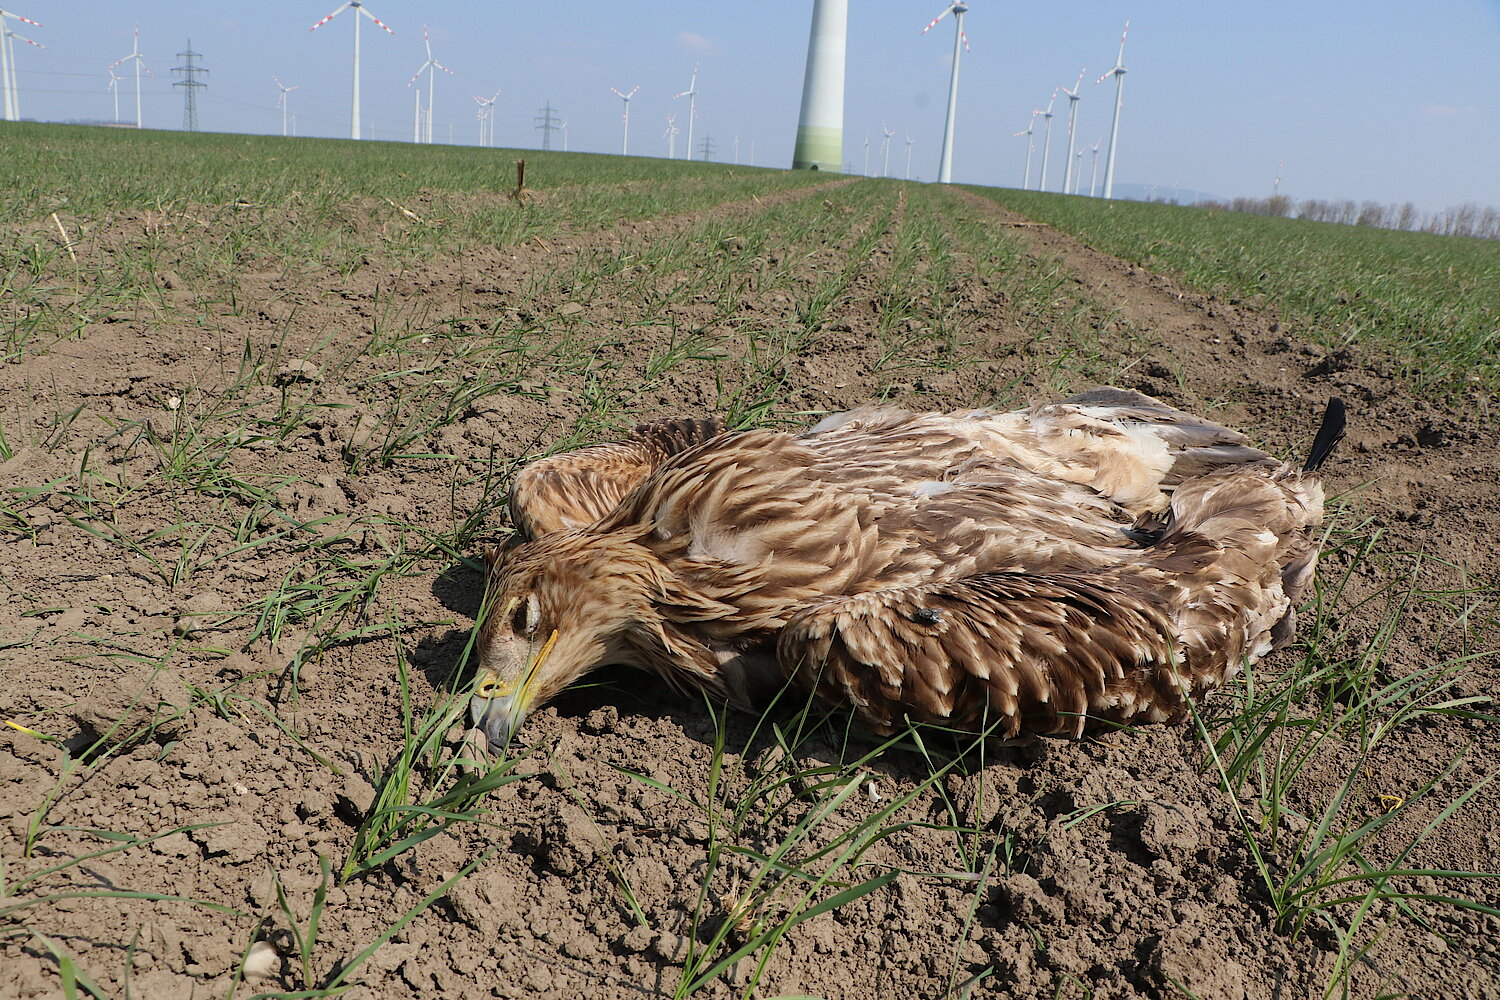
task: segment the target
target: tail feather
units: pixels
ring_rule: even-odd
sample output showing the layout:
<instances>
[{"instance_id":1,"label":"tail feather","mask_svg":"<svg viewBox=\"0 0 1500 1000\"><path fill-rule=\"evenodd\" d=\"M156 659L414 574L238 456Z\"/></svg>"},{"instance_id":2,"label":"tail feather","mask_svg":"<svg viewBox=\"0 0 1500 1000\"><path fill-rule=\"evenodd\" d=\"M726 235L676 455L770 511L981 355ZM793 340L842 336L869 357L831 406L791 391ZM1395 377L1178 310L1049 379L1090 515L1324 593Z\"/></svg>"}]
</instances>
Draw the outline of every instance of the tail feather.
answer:
<instances>
[{"instance_id":1,"label":"tail feather","mask_svg":"<svg viewBox=\"0 0 1500 1000\"><path fill-rule=\"evenodd\" d=\"M1306 472L1316 471L1324 464L1344 435L1346 428L1346 407L1339 397L1330 397L1321 424L1313 442L1303 468Z\"/></svg>"}]
</instances>

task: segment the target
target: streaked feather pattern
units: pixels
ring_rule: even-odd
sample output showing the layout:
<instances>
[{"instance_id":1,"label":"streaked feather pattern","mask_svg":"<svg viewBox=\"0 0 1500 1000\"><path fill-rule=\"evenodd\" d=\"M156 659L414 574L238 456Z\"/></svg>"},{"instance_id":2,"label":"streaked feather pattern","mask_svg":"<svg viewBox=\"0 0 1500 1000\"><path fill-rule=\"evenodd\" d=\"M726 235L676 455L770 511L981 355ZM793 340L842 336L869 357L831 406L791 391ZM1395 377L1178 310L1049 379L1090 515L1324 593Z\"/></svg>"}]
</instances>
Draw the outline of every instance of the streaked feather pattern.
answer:
<instances>
[{"instance_id":1,"label":"streaked feather pattern","mask_svg":"<svg viewBox=\"0 0 1500 1000\"><path fill-rule=\"evenodd\" d=\"M1318 473L1278 463L1238 434L1136 392L1102 389L1017 412L912 413L889 407L867 407L832 416L799 435L771 430L725 433L716 421L682 420L642 426L625 441L544 459L520 473L511 497L514 519L525 541L495 558L491 582L507 608L535 597L545 624L561 636L539 683L545 697L595 665L625 661L750 709L790 679L884 732L911 721L1077 736L1093 725L1181 719L1188 697L1202 694L1291 636L1294 606L1310 584L1324 502ZM513 627L493 615L481 627L481 666L502 677L526 661ZM1319 438L1325 458L1343 419L1331 409Z\"/></svg>"}]
</instances>

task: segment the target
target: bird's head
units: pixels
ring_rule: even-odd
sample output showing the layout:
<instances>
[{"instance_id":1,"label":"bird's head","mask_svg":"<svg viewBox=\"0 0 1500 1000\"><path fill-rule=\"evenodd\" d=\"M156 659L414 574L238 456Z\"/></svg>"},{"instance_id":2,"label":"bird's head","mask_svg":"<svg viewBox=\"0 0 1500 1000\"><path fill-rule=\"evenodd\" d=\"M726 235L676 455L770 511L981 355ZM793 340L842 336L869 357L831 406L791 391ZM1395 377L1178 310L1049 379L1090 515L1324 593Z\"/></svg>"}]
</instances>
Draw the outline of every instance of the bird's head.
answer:
<instances>
[{"instance_id":1,"label":"bird's head","mask_svg":"<svg viewBox=\"0 0 1500 1000\"><path fill-rule=\"evenodd\" d=\"M485 553L488 566L486 594L477 637L478 674L470 715L492 750L502 750L530 711L544 705L585 672L608 663L634 663L641 636L660 633L660 618L652 607L651 594L660 591L661 563L628 536L561 530L536 539Z\"/></svg>"}]
</instances>

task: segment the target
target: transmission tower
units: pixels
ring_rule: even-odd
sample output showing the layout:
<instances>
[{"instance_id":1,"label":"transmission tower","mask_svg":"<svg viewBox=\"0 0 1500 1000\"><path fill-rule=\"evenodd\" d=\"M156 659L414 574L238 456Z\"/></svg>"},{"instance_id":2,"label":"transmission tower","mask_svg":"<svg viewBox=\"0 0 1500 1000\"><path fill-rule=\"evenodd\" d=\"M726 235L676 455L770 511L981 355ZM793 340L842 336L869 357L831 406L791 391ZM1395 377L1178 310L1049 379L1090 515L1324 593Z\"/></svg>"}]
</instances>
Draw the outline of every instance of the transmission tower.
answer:
<instances>
[{"instance_id":1,"label":"transmission tower","mask_svg":"<svg viewBox=\"0 0 1500 1000\"><path fill-rule=\"evenodd\" d=\"M187 51L177 53L178 58L186 60L186 64L172 69L172 73L182 73L185 79L175 82L172 86L184 88L184 130L195 133L198 129L197 106L197 90L208 85L197 80L196 75L207 74L208 70L195 64L195 60L201 58L202 54L192 50L189 38Z\"/></svg>"},{"instance_id":2,"label":"transmission tower","mask_svg":"<svg viewBox=\"0 0 1500 1000\"><path fill-rule=\"evenodd\" d=\"M541 109L542 113L533 119L538 123L534 128L543 132L542 150L551 150L551 133L561 128L561 120L555 114L556 109L552 108L550 104Z\"/></svg>"},{"instance_id":3,"label":"transmission tower","mask_svg":"<svg viewBox=\"0 0 1500 1000\"><path fill-rule=\"evenodd\" d=\"M699 148L700 159L706 162L711 160L716 152L716 148L711 137L706 135Z\"/></svg>"}]
</instances>

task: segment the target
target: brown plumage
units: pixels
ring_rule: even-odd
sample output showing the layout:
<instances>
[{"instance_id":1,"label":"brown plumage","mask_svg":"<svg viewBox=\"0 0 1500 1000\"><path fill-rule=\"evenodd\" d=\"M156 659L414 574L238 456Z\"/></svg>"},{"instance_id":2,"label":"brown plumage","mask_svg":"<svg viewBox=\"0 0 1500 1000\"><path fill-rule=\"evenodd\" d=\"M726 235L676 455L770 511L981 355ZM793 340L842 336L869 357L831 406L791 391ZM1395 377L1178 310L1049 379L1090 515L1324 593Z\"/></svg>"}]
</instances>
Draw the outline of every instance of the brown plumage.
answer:
<instances>
[{"instance_id":1,"label":"brown plumage","mask_svg":"<svg viewBox=\"0 0 1500 1000\"><path fill-rule=\"evenodd\" d=\"M1132 391L1102 389L1017 412L916 413L871 406L834 416L799 434L768 430L727 433L715 420L679 420L641 426L627 440L544 459L523 470L512 489L513 543L490 554L489 604L479 634L480 677L472 710L493 745L504 743L528 711L595 666L620 662L645 668L683 689L701 689L740 708L753 709L791 681L886 733L908 720L995 731L1079 735L1093 724L1180 720L1194 698L1292 637L1295 606L1311 584L1324 499L1317 470L1343 430L1342 405L1332 402L1306 467L1282 466L1234 432Z\"/></svg>"}]
</instances>

